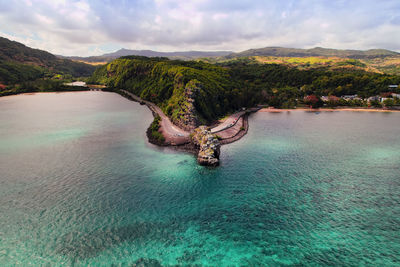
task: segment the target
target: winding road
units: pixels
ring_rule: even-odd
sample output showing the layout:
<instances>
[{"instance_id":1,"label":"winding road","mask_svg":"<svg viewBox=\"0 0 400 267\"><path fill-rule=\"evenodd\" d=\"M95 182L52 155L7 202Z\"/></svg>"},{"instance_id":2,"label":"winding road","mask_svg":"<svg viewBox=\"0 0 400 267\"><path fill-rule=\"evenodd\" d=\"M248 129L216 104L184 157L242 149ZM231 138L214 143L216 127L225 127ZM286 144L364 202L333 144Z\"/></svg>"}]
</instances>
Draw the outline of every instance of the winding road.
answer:
<instances>
[{"instance_id":1,"label":"winding road","mask_svg":"<svg viewBox=\"0 0 400 267\"><path fill-rule=\"evenodd\" d=\"M144 103L148 106L150 110L157 114L161 117L160 129L163 134L165 138L166 143L172 145L181 145L190 142L190 133L180 128L172 123L171 121L163 112L158 106L151 102L144 100L137 96L125 90L121 90L122 92L130 97L136 101ZM231 115L223 122L217 126L211 129L211 133L217 133L222 139L226 139L231 138L240 132L243 125L243 117L246 113L246 111L241 111Z\"/></svg>"},{"instance_id":2,"label":"winding road","mask_svg":"<svg viewBox=\"0 0 400 267\"><path fill-rule=\"evenodd\" d=\"M239 120L246 112L247 111L241 111L231 115L223 122L217 126L211 129L212 134L213 133L217 133L223 131L236 125Z\"/></svg>"},{"instance_id":3,"label":"winding road","mask_svg":"<svg viewBox=\"0 0 400 267\"><path fill-rule=\"evenodd\" d=\"M121 91L135 100L139 102L145 103L152 111L156 113L161 117L160 128L166 140L166 142L172 145L179 145L184 144L189 142L189 137L190 133L180 128L173 124L170 120L163 112L160 108L153 103L142 99L139 97L125 90L121 90Z\"/></svg>"}]
</instances>

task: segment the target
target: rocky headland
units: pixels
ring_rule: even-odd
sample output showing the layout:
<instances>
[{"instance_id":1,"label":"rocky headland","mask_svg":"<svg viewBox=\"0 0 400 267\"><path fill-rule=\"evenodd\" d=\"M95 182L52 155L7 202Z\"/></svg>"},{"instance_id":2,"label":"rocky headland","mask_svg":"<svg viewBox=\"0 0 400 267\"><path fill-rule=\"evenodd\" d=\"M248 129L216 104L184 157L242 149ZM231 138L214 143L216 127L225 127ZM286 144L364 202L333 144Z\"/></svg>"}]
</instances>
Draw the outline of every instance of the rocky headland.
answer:
<instances>
[{"instance_id":1,"label":"rocky headland","mask_svg":"<svg viewBox=\"0 0 400 267\"><path fill-rule=\"evenodd\" d=\"M219 165L220 151L221 146L227 144L232 143L240 139L247 133L248 127L248 114L256 110L248 110L235 113L218 123L213 128L203 125L199 127L199 121L196 116L196 111L194 107L196 89L199 85L195 83L190 83L185 89L185 100L181 102L188 107L183 114L178 117L180 119L172 121L155 104L144 100L125 90L119 90L119 93L129 99L146 105L153 112L154 120L147 130L147 136L149 142L158 146L169 146L177 149L195 154L199 165L215 167Z\"/></svg>"},{"instance_id":2,"label":"rocky headland","mask_svg":"<svg viewBox=\"0 0 400 267\"><path fill-rule=\"evenodd\" d=\"M197 156L197 160L200 165L207 166L218 166L219 164L220 149L221 145L218 139L217 135L211 133L211 131L208 127L204 126L200 126L194 130L194 131L191 135L191 140L195 147L198 151Z\"/></svg>"}]
</instances>

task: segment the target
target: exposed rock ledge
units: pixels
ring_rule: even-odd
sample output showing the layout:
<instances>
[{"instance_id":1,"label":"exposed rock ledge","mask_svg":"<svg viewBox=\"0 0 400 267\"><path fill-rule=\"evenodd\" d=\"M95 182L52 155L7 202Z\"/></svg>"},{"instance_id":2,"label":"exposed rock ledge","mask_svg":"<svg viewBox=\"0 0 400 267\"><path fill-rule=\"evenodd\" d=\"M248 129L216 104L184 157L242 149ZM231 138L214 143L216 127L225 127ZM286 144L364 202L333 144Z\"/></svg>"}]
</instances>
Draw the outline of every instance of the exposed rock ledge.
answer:
<instances>
[{"instance_id":1,"label":"exposed rock ledge","mask_svg":"<svg viewBox=\"0 0 400 267\"><path fill-rule=\"evenodd\" d=\"M118 90L117 92L123 96L135 101L139 102L148 106L153 113L154 117L160 116L161 120L159 132L165 137L165 142L152 137L150 127L147 131L147 135L150 143L161 146L171 146L178 150L189 152L197 154L197 160L200 165L207 166L218 166L219 164L220 149L221 145L232 143L240 139L247 133L248 127L248 114L259 110L257 109L251 109L244 112L239 112L231 115L228 121L223 124L222 130L218 130L216 134L212 133L210 128L206 126L201 126L197 128L189 135L180 134L181 132L173 124L165 114L154 104L148 101L143 100L129 92L125 90ZM190 128L193 129L195 124L191 124ZM217 128L213 128L214 133ZM221 128L220 125L217 129Z\"/></svg>"},{"instance_id":2,"label":"exposed rock ledge","mask_svg":"<svg viewBox=\"0 0 400 267\"><path fill-rule=\"evenodd\" d=\"M207 166L219 166L220 147L220 143L216 135L211 133L210 129L205 126L201 126L196 128L192 134L191 137L193 143L198 150L197 160L200 165Z\"/></svg>"}]
</instances>

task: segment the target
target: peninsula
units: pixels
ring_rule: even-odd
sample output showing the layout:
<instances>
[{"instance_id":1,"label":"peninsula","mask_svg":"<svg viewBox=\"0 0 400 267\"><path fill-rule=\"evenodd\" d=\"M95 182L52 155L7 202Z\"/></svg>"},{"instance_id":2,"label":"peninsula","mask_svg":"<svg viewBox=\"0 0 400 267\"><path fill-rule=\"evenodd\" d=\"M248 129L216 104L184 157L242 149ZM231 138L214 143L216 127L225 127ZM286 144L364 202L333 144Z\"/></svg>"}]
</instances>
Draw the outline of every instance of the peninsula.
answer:
<instances>
[{"instance_id":1,"label":"peninsula","mask_svg":"<svg viewBox=\"0 0 400 267\"><path fill-rule=\"evenodd\" d=\"M192 52L190 60L178 60L170 54L156 54L170 57L123 56L115 59L111 58L96 67L92 65L53 55L47 52L31 48L5 38L0 38L0 96L32 92L44 92L90 90L75 85L74 81L83 80L93 88L112 91L128 97L148 106L154 114L154 120L147 131L148 140L156 145L171 146L196 152L200 164L216 166L219 162L220 146L240 139L247 131L248 126L247 119L248 113L254 111L254 107L265 108L269 111L318 108L369 110L391 110L400 108L400 98L399 53L385 50L370 50L366 51L326 49L322 48L306 49L295 49L274 47L259 49L253 49L239 53L211 53L208 58L195 58L206 54Z\"/></svg>"},{"instance_id":2,"label":"peninsula","mask_svg":"<svg viewBox=\"0 0 400 267\"><path fill-rule=\"evenodd\" d=\"M87 82L104 85L111 91L119 93L148 106L152 110L155 117L147 132L149 141L157 145L172 146L195 152L198 156L198 162L203 165L215 166L219 164L220 146L236 141L246 134L248 127L247 117L249 112L255 111L254 107L271 107L279 109L328 107L333 108L338 106L388 108L400 104L399 89L393 86L400 83L400 76L367 72L356 69L343 69L339 70L315 69L301 70L297 68L274 64L261 64L237 60L213 64L202 61L182 61L156 57L127 56L116 59L97 69ZM226 117L221 121L216 119Z\"/></svg>"},{"instance_id":3,"label":"peninsula","mask_svg":"<svg viewBox=\"0 0 400 267\"><path fill-rule=\"evenodd\" d=\"M247 117L249 113L258 109L251 109L237 112L227 117L212 127L201 126L183 129L178 126L173 124L160 108L152 102L144 100L137 96L125 90L119 90L118 92L129 99L146 105L153 113L155 120L149 128L147 134L149 141L154 144L162 146L171 146L180 149L196 153L199 164L207 166L215 166L219 165L220 146L231 143L238 140L246 134L248 130L248 122Z\"/></svg>"}]
</instances>

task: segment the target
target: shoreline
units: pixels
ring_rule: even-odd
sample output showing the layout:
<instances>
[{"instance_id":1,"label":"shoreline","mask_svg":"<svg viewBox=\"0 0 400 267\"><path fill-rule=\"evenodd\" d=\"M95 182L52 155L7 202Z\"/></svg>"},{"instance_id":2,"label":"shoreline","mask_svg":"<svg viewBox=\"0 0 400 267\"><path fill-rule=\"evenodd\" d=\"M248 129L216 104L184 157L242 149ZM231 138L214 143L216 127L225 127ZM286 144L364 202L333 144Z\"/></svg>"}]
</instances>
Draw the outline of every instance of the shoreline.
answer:
<instances>
[{"instance_id":1,"label":"shoreline","mask_svg":"<svg viewBox=\"0 0 400 267\"><path fill-rule=\"evenodd\" d=\"M70 93L88 92L91 90L71 90L67 91L53 91L35 92L28 92L12 94L1 96L0 97L1 98L13 97L18 96L34 95L39 94L53 94ZM108 92L106 91L101 91L104 92Z\"/></svg>"},{"instance_id":2,"label":"shoreline","mask_svg":"<svg viewBox=\"0 0 400 267\"><path fill-rule=\"evenodd\" d=\"M160 127L158 131L163 135L165 141L161 141L153 137L149 126L146 132L147 142L160 148L164 147L173 149L173 150L192 154L196 156L199 164L204 166L215 167L219 165L220 146L230 144L239 140L248 133L248 115L259 109L252 109L233 114L227 118L233 121L228 128L225 126L226 122L221 122L217 125L214 125L214 129L217 128L216 132L212 133L210 126L202 126L209 130L208 131L210 135L214 136L215 141L207 141L208 144L198 143L199 138L191 139L192 134L199 135L199 131L202 135L204 130L195 131L203 127L201 126L187 136L183 137L171 136L171 129L166 129L165 119L176 130L177 127L180 131L184 131L177 126L173 124L165 114L154 103L144 100L137 96L123 89L116 91L116 93L130 100L147 106L147 107L152 113L154 120L157 115L161 117ZM210 148L213 151L210 155ZM221 130L217 127L222 127ZM211 143L215 144L213 147Z\"/></svg>"},{"instance_id":3,"label":"shoreline","mask_svg":"<svg viewBox=\"0 0 400 267\"><path fill-rule=\"evenodd\" d=\"M325 112L344 111L365 112L400 112L400 110L393 109L389 109L369 108L350 108L346 107L348 108L320 108L316 109L304 108L282 109L272 108L263 108L258 111L261 112L267 112L274 113L285 112L296 111L317 112Z\"/></svg>"},{"instance_id":4,"label":"shoreline","mask_svg":"<svg viewBox=\"0 0 400 267\"><path fill-rule=\"evenodd\" d=\"M278 113L294 111L313 112L329 112L342 111L365 112L378 112L382 113L395 112L400 112L400 110L375 108L356 108L345 107L341 108L320 108L316 109L308 108L281 109L271 108L253 108L232 114L218 121L214 121L213 125L207 126L209 133L215 135L218 140L217 151L216 155L218 164L214 164L209 166L215 166L219 165L219 147L225 145L233 143L241 139L248 133L249 125L248 117L253 113L257 112ZM107 91L112 93L116 93L125 98L132 101L146 106L152 113L154 119L158 116L162 117L159 131L165 139L165 141L161 141L154 138L151 134L150 125L146 131L147 142L160 148L167 147L177 151L190 153L198 156L199 160L199 144L194 144L190 137L190 133L183 130L179 127L173 124L168 117L164 114L160 108L153 103L145 100L127 91L121 89L116 91ZM87 92L90 90L78 90L76 91L37 92L30 92L8 96L56 93Z\"/></svg>"}]
</instances>

